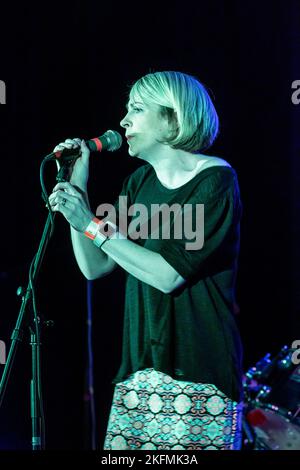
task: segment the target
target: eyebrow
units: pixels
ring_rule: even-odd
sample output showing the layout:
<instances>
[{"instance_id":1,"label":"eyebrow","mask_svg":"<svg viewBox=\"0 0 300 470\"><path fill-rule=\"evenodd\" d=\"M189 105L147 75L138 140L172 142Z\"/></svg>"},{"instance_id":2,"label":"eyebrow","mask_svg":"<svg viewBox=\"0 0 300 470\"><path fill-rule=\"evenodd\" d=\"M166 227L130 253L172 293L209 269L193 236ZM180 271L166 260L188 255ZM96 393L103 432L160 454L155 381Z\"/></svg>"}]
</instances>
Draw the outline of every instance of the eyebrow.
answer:
<instances>
[{"instance_id":1,"label":"eyebrow","mask_svg":"<svg viewBox=\"0 0 300 470\"><path fill-rule=\"evenodd\" d=\"M137 104L141 105L145 104L144 103L136 101L131 102L133 103L128 102L126 105L126 108L128 111L129 107L131 107Z\"/></svg>"}]
</instances>

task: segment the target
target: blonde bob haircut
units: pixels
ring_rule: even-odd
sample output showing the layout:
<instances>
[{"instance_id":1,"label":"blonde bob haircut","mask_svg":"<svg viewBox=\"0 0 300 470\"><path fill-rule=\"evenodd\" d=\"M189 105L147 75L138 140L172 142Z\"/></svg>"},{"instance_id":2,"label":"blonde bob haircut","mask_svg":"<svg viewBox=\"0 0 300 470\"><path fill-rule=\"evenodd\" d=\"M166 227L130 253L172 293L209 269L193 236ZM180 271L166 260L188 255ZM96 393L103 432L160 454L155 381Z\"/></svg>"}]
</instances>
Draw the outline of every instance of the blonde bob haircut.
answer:
<instances>
[{"instance_id":1,"label":"blonde bob haircut","mask_svg":"<svg viewBox=\"0 0 300 470\"><path fill-rule=\"evenodd\" d=\"M135 82L131 88L130 93L130 98L134 100L140 100L146 104L158 104L161 108L161 114L167 117L173 126L174 131L170 138L167 139L163 142L173 148L187 151L193 153L205 150L211 146L217 136L219 129L219 121L217 113L210 97L204 85L198 81L195 77L181 72L171 71L161 71L147 74Z\"/></svg>"}]
</instances>

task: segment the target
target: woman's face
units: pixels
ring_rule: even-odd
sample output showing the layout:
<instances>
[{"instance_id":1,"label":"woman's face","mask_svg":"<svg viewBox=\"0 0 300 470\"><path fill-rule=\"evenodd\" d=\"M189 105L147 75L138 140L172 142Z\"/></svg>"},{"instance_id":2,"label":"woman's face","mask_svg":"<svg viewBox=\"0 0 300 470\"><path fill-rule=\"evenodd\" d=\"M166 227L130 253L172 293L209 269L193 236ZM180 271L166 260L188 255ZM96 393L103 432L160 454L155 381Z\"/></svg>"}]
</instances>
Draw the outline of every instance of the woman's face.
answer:
<instances>
[{"instance_id":1,"label":"woman's face","mask_svg":"<svg viewBox=\"0 0 300 470\"><path fill-rule=\"evenodd\" d=\"M147 156L151 156L154 152L158 152L162 145L165 147L165 144L160 143L159 141L164 141L168 135L169 129L169 123L167 117L162 117L159 105L153 104L149 105L145 103L140 99L136 99L130 98L127 107L128 111L125 117L121 120L120 124L126 131L125 135L129 146L129 155L147 159Z\"/></svg>"}]
</instances>

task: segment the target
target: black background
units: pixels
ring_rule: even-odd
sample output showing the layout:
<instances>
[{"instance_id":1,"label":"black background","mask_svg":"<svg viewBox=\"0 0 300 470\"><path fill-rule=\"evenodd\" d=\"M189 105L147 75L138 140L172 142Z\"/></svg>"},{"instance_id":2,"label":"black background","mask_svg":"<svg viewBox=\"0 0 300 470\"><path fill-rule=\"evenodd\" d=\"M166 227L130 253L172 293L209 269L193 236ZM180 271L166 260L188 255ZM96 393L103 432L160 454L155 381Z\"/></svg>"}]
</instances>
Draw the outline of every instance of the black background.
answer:
<instances>
[{"instance_id":1,"label":"black background","mask_svg":"<svg viewBox=\"0 0 300 470\"><path fill-rule=\"evenodd\" d=\"M76 136L88 139L111 129L120 130L119 123L124 114L128 86L141 75L156 70L179 70L197 76L211 91L221 122L220 136L208 153L226 158L238 172L244 207L237 296L240 312L238 318L245 349L244 366L246 370L268 352L276 354L282 346L300 338L299 324L300 226L299 206L300 196L300 137L299 126L300 106L292 104L292 82L300 78L300 1L180 1L151 3L82 1L34 4L11 2L1 9L1 48L0 79L6 82L7 104L0 107L1 199L0 318L0 339L8 343L18 315L20 302L15 293L18 285L26 285L30 262L37 249L47 214L41 195L39 169L41 160L60 141ZM84 383L86 356L86 282L74 261L66 221L58 215L54 235L46 253L37 288L39 312L46 318L54 320L54 328L43 330L43 383L47 432L47 448L72 450L90 448L89 432L85 419ZM120 364L124 282L124 274L119 270L108 277L93 283L95 386L98 447L102 446L113 390L111 382ZM31 428L29 402L29 387L31 364L28 329L24 328L24 340L18 350L0 415L0 449L30 449ZM89 192L93 209L103 202L113 202L119 193L122 180L142 163L129 159L125 142L119 152L92 157ZM46 180L49 191L55 185L56 168L48 165Z\"/></svg>"}]
</instances>

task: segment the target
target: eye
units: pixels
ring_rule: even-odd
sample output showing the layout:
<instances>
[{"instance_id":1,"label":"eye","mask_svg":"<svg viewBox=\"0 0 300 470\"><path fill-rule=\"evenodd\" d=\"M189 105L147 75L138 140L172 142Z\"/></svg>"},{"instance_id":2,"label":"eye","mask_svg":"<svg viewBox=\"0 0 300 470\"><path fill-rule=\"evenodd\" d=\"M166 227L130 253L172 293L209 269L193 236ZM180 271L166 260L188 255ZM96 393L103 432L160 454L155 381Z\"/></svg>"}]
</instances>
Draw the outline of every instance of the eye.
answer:
<instances>
[{"instance_id":1,"label":"eye","mask_svg":"<svg viewBox=\"0 0 300 470\"><path fill-rule=\"evenodd\" d=\"M143 111L143 109L139 107L135 106L132 107L134 108L132 108L134 112L139 112Z\"/></svg>"}]
</instances>

